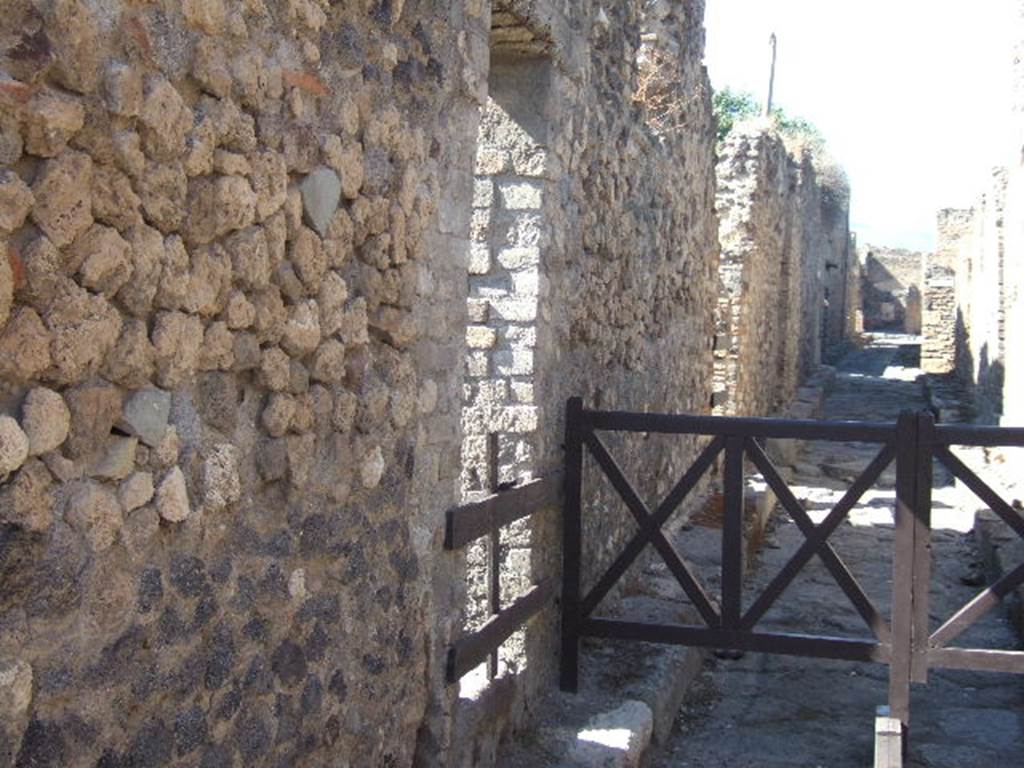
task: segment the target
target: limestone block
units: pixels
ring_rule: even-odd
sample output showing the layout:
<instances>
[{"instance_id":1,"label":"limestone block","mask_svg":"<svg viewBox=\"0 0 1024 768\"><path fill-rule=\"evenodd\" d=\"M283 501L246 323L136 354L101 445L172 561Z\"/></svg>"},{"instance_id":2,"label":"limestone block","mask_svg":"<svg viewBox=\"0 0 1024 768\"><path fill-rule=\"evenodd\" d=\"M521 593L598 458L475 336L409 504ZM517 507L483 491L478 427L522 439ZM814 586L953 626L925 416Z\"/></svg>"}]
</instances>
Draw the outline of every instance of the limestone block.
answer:
<instances>
[{"instance_id":1,"label":"limestone block","mask_svg":"<svg viewBox=\"0 0 1024 768\"><path fill-rule=\"evenodd\" d=\"M485 275L489 273L492 266L490 250L489 246L485 243L472 243L470 250L468 269L469 275Z\"/></svg>"},{"instance_id":2,"label":"limestone block","mask_svg":"<svg viewBox=\"0 0 1024 768\"><path fill-rule=\"evenodd\" d=\"M493 359L496 374L503 376L523 376L532 374L534 369L534 355L532 349L518 349L514 350L494 352Z\"/></svg>"},{"instance_id":3,"label":"limestone block","mask_svg":"<svg viewBox=\"0 0 1024 768\"><path fill-rule=\"evenodd\" d=\"M23 111L25 147L29 153L43 157L55 157L65 149L69 140L83 127L86 111L79 100L50 89L44 89L31 98Z\"/></svg>"},{"instance_id":4,"label":"limestone block","mask_svg":"<svg viewBox=\"0 0 1024 768\"><path fill-rule=\"evenodd\" d=\"M10 739L13 744L18 744L28 723L28 717L33 695L33 668L26 662L20 659L4 658L0 660L0 722L6 739Z\"/></svg>"},{"instance_id":5,"label":"limestone block","mask_svg":"<svg viewBox=\"0 0 1024 768\"><path fill-rule=\"evenodd\" d=\"M273 437L281 437L287 432L292 422L296 407L295 399L290 395L282 393L275 393L270 397L261 417L261 422L268 433Z\"/></svg>"},{"instance_id":6,"label":"limestone block","mask_svg":"<svg viewBox=\"0 0 1024 768\"><path fill-rule=\"evenodd\" d=\"M176 523L186 520L190 515L191 511L184 474L178 466L174 466L164 477L157 488L156 495L157 510L161 518L169 522Z\"/></svg>"},{"instance_id":7,"label":"limestone block","mask_svg":"<svg viewBox=\"0 0 1024 768\"><path fill-rule=\"evenodd\" d=\"M270 347L262 351L260 366L260 383L271 391L278 392L284 391L288 388L290 381L290 361L286 353L278 347Z\"/></svg>"},{"instance_id":8,"label":"limestone block","mask_svg":"<svg viewBox=\"0 0 1024 768\"><path fill-rule=\"evenodd\" d=\"M119 338L122 328L123 320L113 305L103 296L93 294L72 284L69 289L51 305L45 319L52 334L51 351L54 370L50 376L59 383L68 384L80 381L90 373L99 369Z\"/></svg>"},{"instance_id":9,"label":"limestone block","mask_svg":"<svg viewBox=\"0 0 1024 768\"><path fill-rule=\"evenodd\" d=\"M36 387L29 392L22 406L22 414L21 425L29 440L29 455L37 456L55 449L62 445L69 435L71 419L70 411L59 393L43 387Z\"/></svg>"},{"instance_id":10,"label":"limestone block","mask_svg":"<svg viewBox=\"0 0 1024 768\"><path fill-rule=\"evenodd\" d=\"M121 480L129 476L134 469L138 442L136 438L113 436L107 442L105 451L90 468L88 472L89 476L105 480Z\"/></svg>"},{"instance_id":11,"label":"limestone block","mask_svg":"<svg viewBox=\"0 0 1024 768\"><path fill-rule=\"evenodd\" d=\"M31 189L11 170L7 168L0 168L0 231L12 232L20 227L24 222L34 204L34 197Z\"/></svg>"},{"instance_id":12,"label":"limestone block","mask_svg":"<svg viewBox=\"0 0 1024 768\"><path fill-rule=\"evenodd\" d=\"M226 323L222 321L217 321L210 324L205 330L198 367L202 371L229 370L234 366L234 338Z\"/></svg>"},{"instance_id":13,"label":"limestone block","mask_svg":"<svg viewBox=\"0 0 1024 768\"><path fill-rule=\"evenodd\" d=\"M507 210L537 210L542 206L543 198L543 186L530 182L504 182L498 185L502 206Z\"/></svg>"},{"instance_id":14,"label":"limestone block","mask_svg":"<svg viewBox=\"0 0 1024 768\"><path fill-rule=\"evenodd\" d=\"M115 495L109 488L92 481L81 481L75 487L68 499L64 512L64 519L71 527L85 537L91 549L96 552L102 552L111 546L117 538L123 524L123 516Z\"/></svg>"},{"instance_id":15,"label":"limestone block","mask_svg":"<svg viewBox=\"0 0 1024 768\"><path fill-rule=\"evenodd\" d=\"M121 62L114 62L108 63L103 76L103 92L105 105L111 113L124 117L135 117L141 112L143 95L141 74L137 69Z\"/></svg>"},{"instance_id":16,"label":"limestone block","mask_svg":"<svg viewBox=\"0 0 1024 768\"><path fill-rule=\"evenodd\" d=\"M128 176L113 166L103 165L95 165L93 170L92 211L95 220L108 224L123 232L143 223L140 211L141 200L136 193Z\"/></svg>"},{"instance_id":17,"label":"limestone block","mask_svg":"<svg viewBox=\"0 0 1024 768\"><path fill-rule=\"evenodd\" d=\"M364 458L360 466L360 477L364 488L371 489L375 488L379 485L386 467L381 447L377 446L372 449Z\"/></svg>"},{"instance_id":18,"label":"limestone block","mask_svg":"<svg viewBox=\"0 0 1024 768\"><path fill-rule=\"evenodd\" d=\"M318 295L318 303L320 311L320 322L322 335L326 337L331 336L341 328L344 322L345 310L345 305L348 298L348 287L345 281L337 271L328 271L323 277Z\"/></svg>"},{"instance_id":19,"label":"limestone block","mask_svg":"<svg viewBox=\"0 0 1024 768\"><path fill-rule=\"evenodd\" d=\"M192 113L179 93L169 81L159 76L151 76L146 82L142 105L139 114L139 120L143 127L142 133L143 143L147 153L159 160L167 160L177 158L184 154L186 137L192 126Z\"/></svg>"},{"instance_id":20,"label":"limestone block","mask_svg":"<svg viewBox=\"0 0 1024 768\"><path fill-rule=\"evenodd\" d=\"M322 237L326 236L333 216L339 205L341 194L341 180L335 171L325 166L320 166L307 175L300 185L300 191L304 215L307 222Z\"/></svg>"},{"instance_id":21,"label":"limestone block","mask_svg":"<svg viewBox=\"0 0 1024 768\"><path fill-rule=\"evenodd\" d=\"M206 244L222 236L250 225L255 222L257 197L247 180L240 176L204 176L189 181L187 216L184 223L186 237L189 241L199 244Z\"/></svg>"},{"instance_id":22,"label":"limestone block","mask_svg":"<svg viewBox=\"0 0 1024 768\"><path fill-rule=\"evenodd\" d=\"M147 221L162 232L168 234L175 232L181 227L185 218L188 189L188 179L182 164L177 162L150 162L146 163L144 172L136 182L136 187Z\"/></svg>"},{"instance_id":23,"label":"limestone block","mask_svg":"<svg viewBox=\"0 0 1024 768\"><path fill-rule=\"evenodd\" d=\"M9 483L0 488L0 520L30 532L45 532L53 522L53 483L51 475L44 463L37 459L29 458Z\"/></svg>"},{"instance_id":24,"label":"limestone block","mask_svg":"<svg viewBox=\"0 0 1024 768\"><path fill-rule=\"evenodd\" d=\"M202 39L197 43L192 62L192 75L205 91L219 98L226 98L230 93L233 79L227 56L219 40L207 37Z\"/></svg>"},{"instance_id":25,"label":"limestone block","mask_svg":"<svg viewBox=\"0 0 1024 768\"><path fill-rule=\"evenodd\" d=\"M345 375L345 345L335 339L327 339L317 350L311 373L313 379L328 385L342 382Z\"/></svg>"},{"instance_id":26,"label":"limestone block","mask_svg":"<svg viewBox=\"0 0 1024 768\"><path fill-rule=\"evenodd\" d=\"M117 426L130 435L138 437L141 442L151 447L158 447L165 440L170 416L171 396L169 392L159 389L151 388L135 392L125 403Z\"/></svg>"},{"instance_id":27,"label":"limestone block","mask_svg":"<svg viewBox=\"0 0 1024 768\"><path fill-rule=\"evenodd\" d=\"M408 348L419 336L419 330L412 313L390 306L381 306L373 316L370 325L389 344L393 347L400 350Z\"/></svg>"},{"instance_id":28,"label":"limestone block","mask_svg":"<svg viewBox=\"0 0 1024 768\"><path fill-rule=\"evenodd\" d=\"M653 713L646 703L632 699L617 709L594 717L577 733L576 738L569 751L569 761L574 765L608 768L637 768L650 741L653 733Z\"/></svg>"},{"instance_id":29,"label":"limestone block","mask_svg":"<svg viewBox=\"0 0 1024 768\"><path fill-rule=\"evenodd\" d=\"M83 286L109 297L115 294L132 275L132 259L129 245L115 229L98 224L94 224L78 237L70 250L73 262L80 264L79 272Z\"/></svg>"},{"instance_id":30,"label":"limestone block","mask_svg":"<svg viewBox=\"0 0 1024 768\"><path fill-rule=\"evenodd\" d=\"M157 230L145 225L140 225L133 228L127 235L133 262L132 278L119 290L117 298L128 312L138 318L146 319L152 309L153 301L162 282L163 263L166 253L164 239Z\"/></svg>"},{"instance_id":31,"label":"limestone block","mask_svg":"<svg viewBox=\"0 0 1024 768\"><path fill-rule=\"evenodd\" d=\"M238 448L229 444L222 444L215 447L209 456L204 460L202 477L204 509L211 512L221 511L237 501L241 498L241 484L238 467Z\"/></svg>"},{"instance_id":32,"label":"limestone block","mask_svg":"<svg viewBox=\"0 0 1024 768\"><path fill-rule=\"evenodd\" d=\"M158 315L152 334L152 341L156 356L157 380L162 387L173 388L189 380L198 369L199 355L203 339L203 330L202 323L198 317L178 312L163 312Z\"/></svg>"},{"instance_id":33,"label":"limestone block","mask_svg":"<svg viewBox=\"0 0 1024 768\"><path fill-rule=\"evenodd\" d=\"M490 306L493 317L510 322L533 322L537 315L537 300L499 299L491 299Z\"/></svg>"},{"instance_id":34,"label":"limestone block","mask_svg":"<svg viewBox=\"0 0 1024 768\"><path fill-rule=\"evenodd\" d=\"M281 343L283 348L291 355L297 357L302 357L315 351L321 342L320 316L319 309L315 301L307 300L291 307L285 325Z\"/></svg>"},{"instance_id":35,"label":"limestone block","mask_svg":"<svg viewBox=\"0 0 1024 768\"><path fill-rule=\"evenodd\" d=\"M475 349L489 349L494 347L497 341L497 330L485 326L475 325L467 326L466 335L466 342L468 347Z\"/></svg>"},{"instance_id":36,"label":"limestone block","mask_svg":"<svg viewBox=\"0 0 1024 768\"><path fill-rule=\"evenodd\" d=\"M66 453L73 459L87 456L105 445L113 427L121 415L122 395L117 388L102 384L80 386L67 392L65 398L71 416L69 437L66 442Z\"/></svg>"},{"instance_id":37,"label":"limestone block","mask_svg":"<svg viewBox=\"0 0 1024 768\"><path fill-rule=\"evenodd\" d=\"M102 370L103 376L112 382L130 389L139 388L151 383L155 370L155 351L149 339L146 323L136 319L125 320L119 339L107 357Z\"/></svg>"},{"instance_id":38,"label":"limestone block","mask_svg":"<svg viewBox=\"0 0 1024 768\"><path fill-rule=\"evenodd\" d=\"M250 179L257 199L256 206L258 220L263 221L281 209L287 199L288 183L287 167L283 157L278 153L271 151L263 151L250 158L251 170Z\"/></svg>"},{"instance_id":39,"label":"limestone block","mask_svg":"<svg viewBox=\"0 0 1024 768\"><path fill-rule=\"evenodd\" d=\"M84 153L68 150L58 156L45 162L32 186L34 201L31 218L47 237L60 249L69 244L92 224L91 201L92 173L92 159Z\"/></svg>"},{"instance_id":40,"label":"limestone block","mask_svg":"<svg viewBox=\"0 0 1024 768\"><path fill-rule=\"evenodd\" d=\"M132 512L149 503L153 498L155 493L152 474L148 472L135 472L125 479L118 488L118 499L125 514Z\"/></svg>"},{"instance_id":41,"label":"limestone block","mask_svg":"<svg viewBox=\"0 0 1024 768\"><path fill-rule=\"evenodd\" d=\"M504 248L498 251L498 261L504 269L517 270L538 266L540 262L540 247L530 246L532 247L522 247Z\"/></svg>"},{"instance_id":42,"label":"limestone block","mask_svg":"<svg viewBox=\"0 0 1024 768\"><path fill-rule=\"evenodd\" d=\"M315 295L319 290L328 266L327 257L321 241L312 230L305 227L301 227L292 243L289 254L294 269L308 294Z\"/></svg>"}]
</instances>

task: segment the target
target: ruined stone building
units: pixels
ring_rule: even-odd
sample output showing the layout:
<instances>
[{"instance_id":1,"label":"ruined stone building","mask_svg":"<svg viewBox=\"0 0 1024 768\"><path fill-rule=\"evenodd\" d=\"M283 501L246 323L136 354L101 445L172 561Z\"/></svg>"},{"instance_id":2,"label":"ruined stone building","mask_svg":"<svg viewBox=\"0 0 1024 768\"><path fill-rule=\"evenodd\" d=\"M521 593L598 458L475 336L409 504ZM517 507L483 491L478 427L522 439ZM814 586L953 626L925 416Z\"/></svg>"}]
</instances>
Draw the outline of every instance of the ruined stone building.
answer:
<instances>
[{"instance_id":1,"label":"ruined stone building","mask_svg":"<svg viewBox=\"0 0 1024 768\"><path fill-rule=\"evenodd\" d=\"M473 696L444 681L445 650L483 616L475 557L443 550L444 511L493 486L546 475L560 465L565 399L574 395L603 408L702 413L712 408L713 347L739 356L724 399L757 414L778 407L821 359L823 347L849 336L851 253L845 206L829 200L807 158L790 156L769 133L738 137L726 151L717 205L727 226L720 265L711 89L702 65L704 0L347 0L155 0L8 0L0 17L0 559L0 766L409 766L489 764L499 738L528 716L530 702L553 685L557 610L551 605L503 654L501 679ZM559 574L557 508L510 532L502 551L506 594ZM586 526L603 534L586 559L597 567L631 526L597 489ZM665 484L693 457L691 442L645 446L644 474ZM750 390L742 369L755 364L781 376L772 392Z\"/></svg>"},{"instance_id":2,"label":"ruined stone building","mask_svg":"<svg viewBox=\"0 0 1024 768\"><path fill-rule=\"evenodd\" d=\"M865 330L890 330L910 334L920 334L922 327L922 286L924 279L925 254L904 249L884 248L862 245L860 260L863 265L863 278L862 301Z\"/></svg>"}]
</instances>

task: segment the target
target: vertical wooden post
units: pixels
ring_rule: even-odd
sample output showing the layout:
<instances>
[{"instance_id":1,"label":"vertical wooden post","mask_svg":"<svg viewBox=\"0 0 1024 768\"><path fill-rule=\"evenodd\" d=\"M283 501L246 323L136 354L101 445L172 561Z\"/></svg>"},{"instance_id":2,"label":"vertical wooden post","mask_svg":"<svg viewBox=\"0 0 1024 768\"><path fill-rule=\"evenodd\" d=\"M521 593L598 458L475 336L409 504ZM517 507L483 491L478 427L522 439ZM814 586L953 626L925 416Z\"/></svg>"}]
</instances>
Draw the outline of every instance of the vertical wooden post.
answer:
<instances>
[{"instance_id":1,"label":"vertical wooden post","mask_svg":"<svg viewBox=\"0 0 1024 768\"><path fill-rule=\"evenodd\" d=\"M489 534L488 547L488 590L491 615L498 615L501 610L501 600L500 577L501 566L500 529L495 527ZM488 434L488 443L487 447L488 457L488 490L493 494L498 493L500 480L499 475L499 435L493 432ZM490 655L488 667L488 677L492 680L497 677L499 662L499 650L495 649Z\"/></svg>"},{"instance_id":2,"label":"vertical wooden post","mask_svg":"<svg viewBox=\"0 0 1024 768\"><path fill-rule=\"evenodd\" d=\"M929 410L918 413L918 426L914 530L913 593L913 615L911 681L917 683L927 683L928 673L928 647L930 635L929 612L929 597L931 558L931 499L933 480L933 456L932 449L935 425L934 416Z\"/></svg>"},{"instance_id":3,"label":"vertical wooden post","mask_svg":"<svg viewBox=\"0 0 1024 768\"><path fill-rule=\"evenodd\" d=\"M890 716L901 722L905 744L910 715L910 687L913 646L913 627L914 621L913 590L917 493L917 461L918 415L908 411L900 414L897 424L896 447L897 474L896 487L894 560L893 564L892 643L890 666L889 705Z\"/></svg>"},{"instance_id":4,"label":"vertical wooden post","mask_svg":"<svg viewBox=\"0 0 1024 768\"><path fill-rule=\"evenodd\" d=\"M578 657L579 653L580 595L582 544L581 499L582 469L583 412L582 399L575 397L568 400L566 413L563 527L563 549L561 605L562 615L561 631L560 686L563 691L576 692L578 688Z\"/></svg>"},{"instance_id":5,"label":"vertical wooden post","mask_svg":"<svg viewBox=\"0 0 1024 768\"><path fill-rule=\"evenodd\" d=\"M740 620L742 597L744 507L744 442L742 437L728 437L725 446L724 489L724 513L721 560L722 574L722 623L726 630L734 631L738 629Z\"/></svg>"}]
</instances>

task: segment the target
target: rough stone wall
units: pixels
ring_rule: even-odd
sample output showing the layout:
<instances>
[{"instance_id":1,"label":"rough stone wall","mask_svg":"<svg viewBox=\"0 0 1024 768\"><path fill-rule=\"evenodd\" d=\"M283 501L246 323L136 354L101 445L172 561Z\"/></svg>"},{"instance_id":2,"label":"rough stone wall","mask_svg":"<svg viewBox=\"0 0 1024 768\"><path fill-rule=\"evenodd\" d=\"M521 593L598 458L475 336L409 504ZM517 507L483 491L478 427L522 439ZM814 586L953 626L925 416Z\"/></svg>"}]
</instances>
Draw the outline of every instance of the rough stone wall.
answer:
<instances>
[{"instance_id":1,"label":"rough stone wall","mask_svg":"<svg viewBox=\"0 0 1024 768\"><path fill-rule=\"evenodd\" d=\"M956 370L958 338L962 333L962 321L957 315L956 274L962 241L968 234L974 214L972 209L944 209L938 213L938 234L936 251L926 257L924 271L925 284L922 311L922 340L921 361L922 369L929 373L948 373Z\"/></svg>"},{"instance_id":2,"label":"rough stone wall","mask_svg":"<svg viewBox=\"0 0 1024 768\"><path fill-rule=\"evenodd\" d=\"M939 215L939 249L926 274L926 303L924 359L930 372L953 372L973 390L979 418L987 422L996 421L1002 413L1008 303L1004 240L1004 211L1007 192L1007 174L1002 168L993 172L990 187L970 210L943 210Z\"/></svg>"},{"instance_id":3,"label":"rough stone wall","mask_svg":"<svg viewBox=\"0 0 1024 768\"><path fill-rule=\"evenodd\" d=\"M714 204L713 131L708 80L703 67L703 1L662 2L641 11L637 4L522 2L502 5L501 35L491 59L491 98L484 111L477 154L472 256L469 267L469 325L464 409L463 490L469 494L486 487L487 434L498 434L498 480L512 483L547 474L562 464L565 400L579 394L589 407L668 412L707 412L710 395L712 308L718 248ZM512 727L521 718L535 692L555 685L557 613L550 610L502 654L503 668L516 679L505 725ZM560 530L554 510L503 536L503 588L509 601L531 582L559 576ZM595 581L634 527L632 517L589 464L585 503L585 589ZM665 493L694 457L694 442L607 438L608 445L647 497ZM672 126L654 119L637 86L653 61L672 61L669 78L659 79L659 94L673 100ZM471 556L470 618L481 615L483 569L480 550ZM486 754L497 736L480 734L473 748ZM578 28L591 31L581 40Z\"/></svg>"},{"instance_id":4,"label":"rough stone wall","mask_svg":"<svg viewBox=\"0 0 1024 768\"><path fill-rule=\"evenodd\" d=\"M0 231L0 670L3 765L409 765L437 679L433 616L447 613L439 551L444 509L458 501L460 393L472 161L488 38L482 3L398 2L109 2L13 0L0 18Z\"/></svg>"},{"instance_id":5,"label":"rough stone wall","mask_svg":"<svg viewBox=\"0 0 1024 768\"><path fill-rule=\"evenodd\" d=\"M863 247L862 261L864 265L864 285L862 290L865 330L883 329L896 330L910 334L920 334L922 324L922 291L925 254L901 249L878 247L868 245Z\"/></svg>"},{"instance_id":6,"label":"rough stone wall","mask_svg":"<svg viewBox=\"0 0 1024 768\"><path fill-rule=\"evenodd\" d=\"M716 413L736 415L764 415L787 405L802 380L819 366L825 343L839 344L846 337L847 289L851 258L847 208L818 183L809 153L794 157L779 136L761 122L736 127L723 146L717 168L718 184L716 206L720 216L721 263L719 269L719 294L716 315L715 380Z\"/></svg>"},{"instance_id":7,"label":"rough stone wall","mask_svg":"<svg viewBox=\"0 0 1024 768\"><path fill-rule=\"evenodd\" d=\"M510 474L544 474L560 464L565 399L576 394L601 407L701 413L710 401L710 348L717 255L710 92L703 66L703 1L658 2L643 17L637 3L515 0L494 9L514 21L494 33L489 3L428 0L129 2L14 0L0 19L0 235L0 487L0 764L51 765L430 765L453 761L454 689L443 686L443 651L463 629L465 558L441 552L444 511L461 500L462 425L484 378L464 369L467 350L491 350L486 364L510 385L500 413L524 404L537 427ZM476 139L501 133L487 102L491 51L551 62L544 169L514 152L510 165L484 170ZM643 23L659 31L647 42L674 55L679 122L659 136L636 100ZM664 492L693 456L693 444L637 440L611 443L630 474L645 468L641 493ZM608 488L595 483L587 498L588 583L633 525ZM517 567L522 582L558 575L558 518L554 509L532 522ZM536 690L552 680L556 611L548 610L523 641L529 670L519 691ZM478 284L482 219L491 214L490 243L501 297ZM509 221L532 217L538 189L545 222L536 243L512 241L527 230ZM536 316L515 315L520 295L535 301ZM489 752L464 753L467 762L488 763ZM501 263L515 245L523 263Z\"/></svg>"},{"instance_id":8,"label":"rough stone wall","mask_svg":"<svg viewBox=\"0 0 1024 768\"><path fill-rule=\"evenodd\" d=\"M1005 334L1004 339L1005 389L1007 393L1024 393L1024 155L1022 151L1024 147L1024 2L1017 1L1017 46L1014 59L1014 100L1012 117L1017 129L1017 142L1008 151L1006 196L1004 210L1004 320ZM1024 426L1024 397L1011 394L1004 401L1003 423L1016 426Z\"/></svg>"}]
</instances>

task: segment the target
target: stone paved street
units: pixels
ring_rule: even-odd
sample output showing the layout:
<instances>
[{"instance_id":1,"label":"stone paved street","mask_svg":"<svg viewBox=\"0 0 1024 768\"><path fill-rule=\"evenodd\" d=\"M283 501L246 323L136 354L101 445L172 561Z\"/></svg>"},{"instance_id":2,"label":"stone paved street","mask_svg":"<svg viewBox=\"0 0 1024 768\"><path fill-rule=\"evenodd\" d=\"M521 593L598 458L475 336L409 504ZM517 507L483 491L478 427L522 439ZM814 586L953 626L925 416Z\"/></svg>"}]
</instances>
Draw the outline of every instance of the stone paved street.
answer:
<instances>
[{"instance_id":1,"label":"stone paved street","mask_svg":"<svg viewBox=\"0 0 1024 768\"><path fill-rule=\"evenodd\" d=\"M862 768L872 763L874 707L887 701L887 669L883 666L748 653L739 660L710 659L683 708L669 744L652 760L658 768L723 768L813 766ZM1024 681L1012 676L935 670L927 687L916 687L913 694L910 765L937 768L1022 765L1024 756ZM924 391L917 379L916 347L899 338L884 338L842 360L835 388L825 403L826 419L894 420L901 410L925 408ZM933 628L971 598L980 588L977 550L971 532L974 507L961 504L947 477L936 473L932 607ZM895 470L891 467L830 540L881 611L888 613L891 581L892 516ZM762 628L819 634L865 636L864 626L819 560L813 560L762 622ZM819 521L878 449L850 444L815 444L805 447L790 484ZM804 538L787 516L778 512L770 525L766 543L750 576L745 604L778 571ZM1016 648L1019 642L1002 612L996 612L962 639L970 646ZM688 551L683 530L681 547Z\"/></svg>"}]
</instances>

